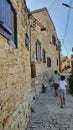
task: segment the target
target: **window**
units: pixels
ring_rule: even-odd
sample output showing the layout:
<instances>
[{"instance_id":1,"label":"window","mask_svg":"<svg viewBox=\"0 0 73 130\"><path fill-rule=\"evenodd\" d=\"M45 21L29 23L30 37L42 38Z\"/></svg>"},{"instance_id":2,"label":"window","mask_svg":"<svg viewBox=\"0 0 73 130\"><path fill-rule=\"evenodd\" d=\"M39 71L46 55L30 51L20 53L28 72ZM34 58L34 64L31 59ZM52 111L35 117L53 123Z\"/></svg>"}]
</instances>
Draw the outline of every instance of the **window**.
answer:
<instances>
[{"instance_id":1,"label":"window","mask_svg":"<svg viewBox=\"0 0 73 130\"><path fill-rule=\"evenodd\" d=\"M57 60L57 67L58 65L58 58Z\"/></svg>"},{"instance_id":2,"label":"window","mask_svg":"<svg viewBox=\"0 0 73 130\"><path fill-rule=\"evenodd\" d=\"M11 3L11 2L8 1L10 0L0 0L0 34L1 34L9 40L9 43L15 47L17 47L17 24L16 13Z\"/></svg>"},{"instance_id":3,"label":"window","mask_svg":"<svg viewBox=\"0 0 73 130\"><path fill-rule=\"evenodd\" d=\"M46 63L46 53L44 49L43 50L43 63Z\"/></svg>"},{"instance_id":4,"label":"window","mask_svg":"<svg viewBox=\"0 0 73 130\"><path fill-rule=\"evenodd\" d=\"M58 50L58 47L56 43L56 50Z\"/></svg>"},{"instance_id":5,"label":"window","mask_svg":"<svg viewBox=\"0 0 73 130\"><path fill-rule=\"evenodd\" d=\"M30 49L29 48L29 38L27 32L25 35L25 44L26 48Z\"/></svg>"},{"instance_id":6,"label":"window","mask_svg":"<svg viewBox=\"0 0 73 130\"><path fill-rule=\"evenodd\" d=\"M51 67L51 58L49 57L47 57L47 67Z\"/></svg>"},{"instance_id":7,"label":"window","mask_svg":"<svg viewBox=\"0 0 73 130\"><path fill-rule=\"evenodd\" d=\"M34 78L36 77L36 72L35 63L33 61L31 64L31 77Z\"/></svg>"},{"instance_id":8,"label":"window","mask_svg":"<svg viewBox=\"0 0 73 130\"><path fill-rule=\"evenodd\" d=\"M52 35L52 42L55 46L56 44L56 39L54 35Z\"/></svg>"},{"instance_id":9,"label":"window","mask_svg":"<svg viewBox=\"0 0 73 130\"><path fill-rule=\"evenodd\" d=\"M36 44L36 60L40 61L41 59L41 46L39 41L37 39Z\"/></svg>"}]
</instances>

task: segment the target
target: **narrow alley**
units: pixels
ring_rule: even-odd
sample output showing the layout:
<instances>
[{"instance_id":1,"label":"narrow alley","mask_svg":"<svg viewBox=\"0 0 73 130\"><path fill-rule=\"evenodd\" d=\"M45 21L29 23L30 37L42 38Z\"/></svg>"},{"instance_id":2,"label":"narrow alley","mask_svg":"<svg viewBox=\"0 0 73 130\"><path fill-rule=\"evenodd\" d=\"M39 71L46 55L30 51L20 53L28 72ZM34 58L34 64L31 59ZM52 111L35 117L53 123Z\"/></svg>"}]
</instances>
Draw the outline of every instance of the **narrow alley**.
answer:
<instances>
[{"instance_id":1,"label":"narrow alley","mask_svg":"<svg viewBox=\"0 0 73 130\"><path fill-rule=\"evenodd\" d=\"M66 103L64 107L65 108L60 108L60 101L59 96L55 97L54 94L54 92L53 87L49 89L49 87L47 87L47 92L45 94L41 93L41 95L37 98L33 109L34 109L34 113L33 111L32 114L30 118L29 122L27 126L27 130L73 130L73 98L67 91Z\"/></svg>"}]
</instances>

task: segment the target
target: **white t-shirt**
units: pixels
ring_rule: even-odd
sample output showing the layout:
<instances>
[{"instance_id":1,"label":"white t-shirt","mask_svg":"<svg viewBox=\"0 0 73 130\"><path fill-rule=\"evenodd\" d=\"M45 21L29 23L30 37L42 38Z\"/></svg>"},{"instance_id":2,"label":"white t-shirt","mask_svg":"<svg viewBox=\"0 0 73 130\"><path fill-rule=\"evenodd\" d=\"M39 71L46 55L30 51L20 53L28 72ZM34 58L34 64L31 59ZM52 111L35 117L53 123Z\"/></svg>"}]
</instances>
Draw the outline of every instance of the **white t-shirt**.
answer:
<instances>
[{"instance_id":1,"label":"white t-shirt","mask_svg":"<svg viewBox=\"0 0 73 130\"><path fill-rule=\"evenodd\" d=\"M66 90L67 84L65 80L61 81L59 81L59 90Z\"/></svg>"}]
</instances>

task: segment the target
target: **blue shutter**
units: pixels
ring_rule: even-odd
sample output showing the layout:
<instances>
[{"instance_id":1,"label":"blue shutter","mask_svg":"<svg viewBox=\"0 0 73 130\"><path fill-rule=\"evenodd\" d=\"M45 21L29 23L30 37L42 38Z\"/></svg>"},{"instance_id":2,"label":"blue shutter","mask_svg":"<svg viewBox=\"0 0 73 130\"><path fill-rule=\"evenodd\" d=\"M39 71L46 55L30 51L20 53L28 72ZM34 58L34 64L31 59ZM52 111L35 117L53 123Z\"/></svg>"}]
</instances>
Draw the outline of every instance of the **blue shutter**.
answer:
<instances>
[{"instance_id":1,"label":"blue shutter","mask_svg":"<svg viewBox=\"0 0 73 130\"><path fill-rule=\"evenodd\" d=\"M5 22L5 0L2 0L2 2L0 4L1 4L1 10L3 10L1 11L1 19L3 20L3 22ZM0 0L1 1L1 0Z\"/></svg>"},{"instance_id":2,"label":"blue shutter","mask_svg":"<svg viewBox=\"0 0 73 130\"><path fill-rule=\"evenodd\" d=\"M11 12L10 5L7 0L5 0L5 13L6 11L5 16L5 23L7 27L7 28L11 29L11 26L10 28L11 24L11 20L10 15L11 17Z\"/></svg>"},{"instance_id":3,"label":"blue shutter","mask_svg":"<svg viewBox=\"0 0 73 130\"><path fill-rule=\"evenodd\" d=\"M11 40L12 38L11 34L12 36L12 32L14 36L15 33L14 27L16 23L16 20L14 24L13 22L13 29L12 31L11 24L11 11L12 13L11 4L7 1L9 0L0 0L0 25L1 23L0 28L0 34L1 34L9 40L9 44L14 45L12 46L16 47L14 43L15 41L14 42ZM29 37L27 40L28 44L29 42ZM16 40L16 38L14 39L14 38L13 36L13 40L15 40ZM14 21L14 16L13 18ZM14 11L13 14L14 15Z\"/></svg>"},{"instance_id":4,"label":"blue shutter","mask_svg":"<svg viewBox=\"0 0 73 130\"><path fill-rule=\"evenodd\" d=\"M11 18L10 18L10 5L7 0L0 0L0 21L3 21L1 22L2 24L1 24L2 26L0 27L1 29L0 29L0 33L5 36L7 39L10 39L10 35L12 33L10 29L10 24L11 24L11 21L10 20ZM2 22L3 22L3 23Z\"/></svg>"},{"instance_id":5,"label":"blue shutter","mask_svg":"<svg viewBox=\"0 0 73 130\"><path fill-rule=\"evenodd\" d=\"M3 10L4 12L3 7L3 0L0 0L0 22L4 22L3 19Z\"/></svg>"}]
</instances>

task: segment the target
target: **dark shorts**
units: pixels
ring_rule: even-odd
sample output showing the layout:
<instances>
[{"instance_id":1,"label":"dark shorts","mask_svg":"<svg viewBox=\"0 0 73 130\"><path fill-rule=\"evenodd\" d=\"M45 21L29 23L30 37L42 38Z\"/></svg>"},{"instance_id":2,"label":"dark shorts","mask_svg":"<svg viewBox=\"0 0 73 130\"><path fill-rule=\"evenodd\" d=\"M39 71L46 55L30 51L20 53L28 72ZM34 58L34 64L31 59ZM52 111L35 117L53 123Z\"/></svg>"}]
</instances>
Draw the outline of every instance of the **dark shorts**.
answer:
<instances>
[{"instance_id":1,"label":"dark shorts","mask_svg":"<svg viewBox=\"0 0 73 130\"><path fill-rule=\"evenodd\" d=\"M58 90L59 84L55 83L54 84L54 90Z\"/></svg>"}]
</instances>

